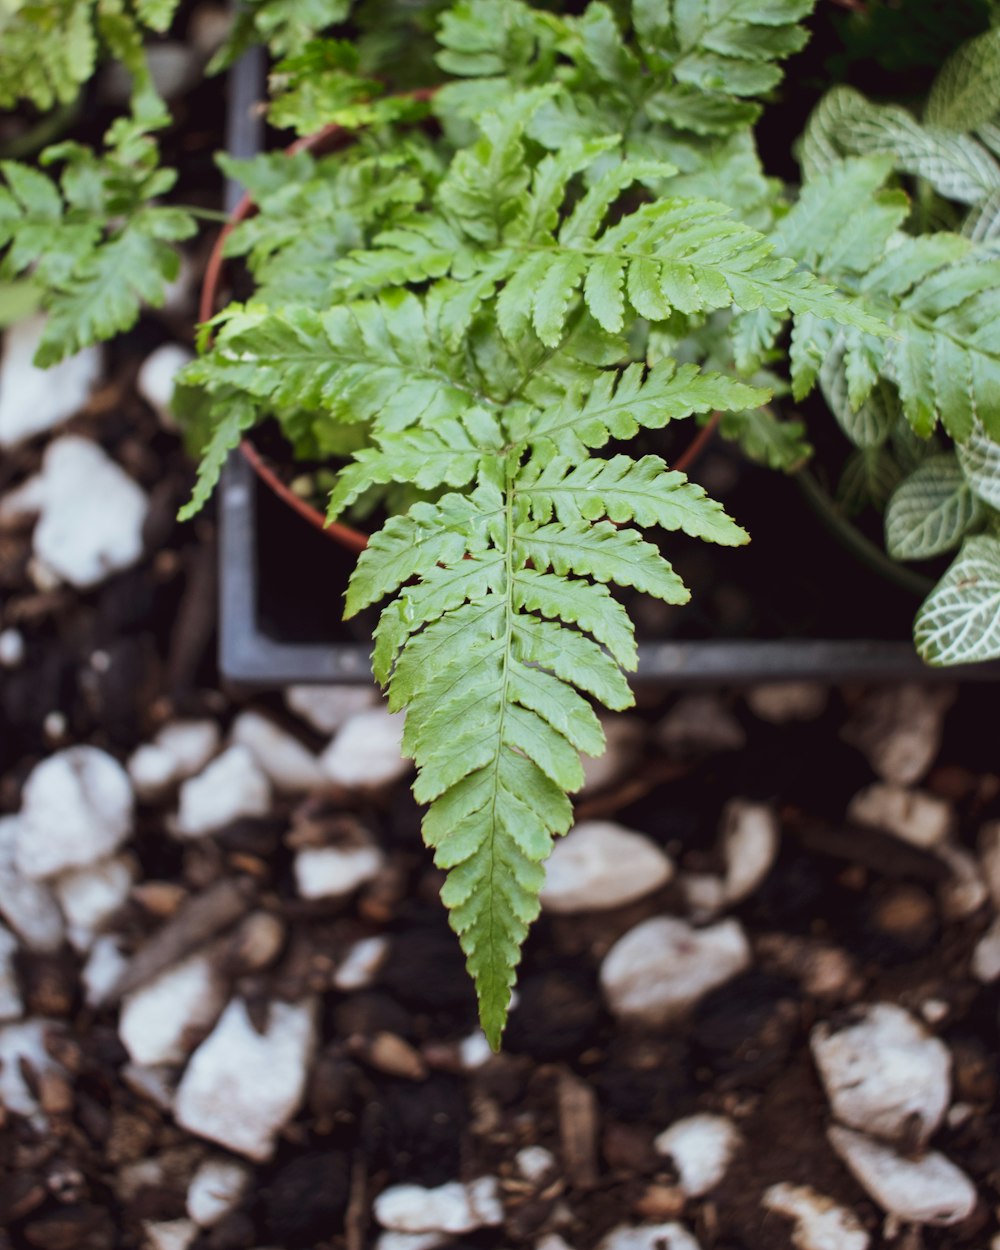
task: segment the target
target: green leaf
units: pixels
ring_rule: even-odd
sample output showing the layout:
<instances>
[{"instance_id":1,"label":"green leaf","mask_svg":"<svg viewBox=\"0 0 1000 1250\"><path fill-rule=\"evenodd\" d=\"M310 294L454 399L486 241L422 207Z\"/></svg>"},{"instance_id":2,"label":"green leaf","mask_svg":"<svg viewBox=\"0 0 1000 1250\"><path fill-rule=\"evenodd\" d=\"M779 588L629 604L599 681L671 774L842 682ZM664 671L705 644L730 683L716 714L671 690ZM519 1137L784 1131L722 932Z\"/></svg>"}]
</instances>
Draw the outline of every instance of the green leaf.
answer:
<instances>
[{"instance_id":1,"label":"green leaf","mask_svg":"<svg viewBox=\"0 0 1000 1250\"><path fill-rule=\"evenodd\" d=\"M955 456L949 454L932 457L919 466L895 491L889 503L885 520L886 546L892 558L903 560L929 559L957 547L965 535L982 523L986 509L973 493Z\"/></svg>"},{"instance_id":2,"label":"green leaf","mask_svg":"<svg viewBox=\"0 0 1000 1250\"><path fill-rule=\"evenodd\" d=\"M973 205L1000 186L1000 166L986 147L969 136L921 124L905 109L897 105L873 105L851 87L836 87L825 95L810 118L802 143L801 158L808 179L814 178L847 155L879 155L891 157L897 170L926 179L942 196Z\"/></svg>"},{"instance_id":3,"label":"green leaf","mask_svg":"<svg viewBox=\"0 0 1000 1250\"><path fill-rule=\"evenodd\" d=\"M583 398L574 393L532 419L528 428L517 425L511 431L514 437L523 437L536 446L551 445L557 453L575 460L587 449L602 447L610 438L629 439L641 428L657 429L676 419L717 409L742 409L767 401L770 391L750 386L724 375L700 370L694 365L678 365L666 358L647 372L640 364L631 364L619 374L610 371L599 375Z\"/></svg>"},{"instance_id":4,"label":"green leaf","mask_svg":"<svg viewBox=\"0 0 1000 1250\"><path fill-rule=\"evenodd\" d=\"M22 100L29 100L39 109L45 111L58 104L70 104L94 73L98 50L95 32L95 0L36 0L24 4L15 0L0 7L0 108L12 109Z\"/></svg>"},{"instance_id":5,"label":"green leaf","mask_svg":"<svg viewBox=\"0 0 1000 1250\"><path fill-rule=\"evenodd\" d=\"M915 620L914 635L918 652L927 663L938 666L987 661L1000 657L1000 541L993 537L979 536L966 539L957 558L922 605Z\"/></svg>"},{"instance_id":6,"label":"green leaf","mask_svg":"<svg viewBox=\"0 0 1000 1250\"><path fill-rule=\"evenodd\" d=\"M992 508L1000 510L1000 445L977 423L966 441L956 446L957 457L965 478L975 495Z\"/></svg>"},{"instance_id":7,"label":"green leaf","mask_svg":"<svg viewBox=\"0 0 1000 1250\"><path fill-rule=\"evenodd\" d=\"M997 112L997 97L1000 90L1000 29L995 28L984 33L962 45L946 60L936 77L924 111L924 120L928 125L959 132L973 130L983 123L991 121Z\"/></svg>"},{"instance_id":8,"label":"green leaf","mask_svg":"<svg viewBox=\"0 0 1000 1250\"><path fill-rule=\"evenodd\" d=\"M605 518L616 523L634 521L643 527L656 526L727 545L741 545L747 541L747 534L728 517L719 504L709 499L701 487L687 480L683 473L671 471L660 457L646 456L637 461L619 454L606 461L589 459L575 466L563 458L553 459L532 471L530 464L517 487L517 497L527 502L534 518L546 524L554 514L566 525Z\"/></svg>"},{"instance_id":9,"label":"green leaf","mask_svg":"<svg viewBox=\"0 0 1000 1250\"><path fill-rule=\"evenodd\" d=\"M687 603L689 593L676 573L653 545L643 541L635 530L617 528L609 522L603 521L594 524L581 523L570 526L556 522L540 526L522 526L515 536L515 550L519 564L529 563L538 570L552 569L561 576L571 574L589 575L599 582L629 586L670 603Z\"/></svg>"},{"instance_id":10,"label":"green leaf","mask_svg":"<svg viewBox=\"0 0 1000 1250\"><path fill-rule=\"evenodd\" d=\"M179 511L179 520L186 521L192 519L206 504L216 486L229 453L238 446L243 434L256 423L257 413L253 404L245 397L233 394L217 407L218 418L213 427L209 442L202 450L196 483L190 501Z\"/></svg>"},{"instance_id":11,"label":"green leaf","mask_svg":"<svg viewBox=\"0 0 1000 1250\"><path fill-rule=\"evenodd\" d=\"M169 29L178 6L179 0L135 0L136 11L143 24L153 30L162 33Z\"/></svg>"},{"instance_id":12,"label":"green leaf","mask_svg":"<svg viewBox=\"0 0 1000 1250\"><path fill-rule=\"evenodd\" d=\"M51 311L37 355L37 363L44 368L92 343L112 337L134 326L143 305L158 306L164 302L168 285L178 276L180 257L170 243L189 237L196 229L188 214L168 209L147 208L135 216L122 231L80 265L57 297L48 301Z\"/></svg>"},{"instance_id":13,"label":"green leaf","mask_svg":"<svg viewBox=\"0 0 1000 1250\"><path fill-rule=\"evenodd\" d=\"M901 414L900 401L891 384L883 380L878 381L868 397L856 408L851 405L848 392L848 384L843 353L835 348L827 356L820 373L820 382L825 400L847 437L858 447L868 448L882 445L893 430Z\"/></svg>"}]
</instances>

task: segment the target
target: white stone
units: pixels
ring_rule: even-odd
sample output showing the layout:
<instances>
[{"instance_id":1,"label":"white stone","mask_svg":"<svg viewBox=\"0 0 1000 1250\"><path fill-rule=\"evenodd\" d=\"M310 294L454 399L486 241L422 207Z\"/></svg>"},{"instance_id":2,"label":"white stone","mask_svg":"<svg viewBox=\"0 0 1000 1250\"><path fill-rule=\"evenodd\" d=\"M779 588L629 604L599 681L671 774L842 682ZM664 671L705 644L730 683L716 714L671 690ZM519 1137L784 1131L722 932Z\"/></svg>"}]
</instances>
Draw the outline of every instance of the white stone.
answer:
<instances>
[{"instance_id":1,"label":"white stone","mask_svg":"<svg viewBox=\"0 0 1000 1250\"><path fill-rule=\"evenodd\" d=\"M948 1225L960 1222L972 1214L977 1202L977 1192L968 1177L940 1153L931 1150L918 1159L904 1158L892 1149L850 1129L834 1126L827 1131L832 1147L861 1186L885 1211L903 1221L919 1224Z\"/></svg>"},{"instance_id":2,"label":"white stone","mask_svg":"<svg viewBox=\"0 0 1000 1250\"><path fill-rule=\"evenodd\" d=\"M354 715L345 723L321 757L321 764L328 778L339 785L351 788L371 788L390 784L406 774L411 764L400 755L404 723L404 713L391 713L382 705Z\"/></svg>"},{"instance_id":3,"label":"white stone","mask_svg":"<svg viewBox=\"0 0 1000 1250\"><path fill-rule=\"evenodd\" d=\"M467 1233L483 1227L497 1226L502 1223L503 1213L496 1177L485 1176L466 1185L456 1181L432 1189L413 1184L394 1185L379 1194L374 1203L374 1217L385 1229L406 1233L425 1233L434 1232L454 1234Z\"/></svg>"},{"instance_id":4,"label":"white stone","mask_svg":"<svg viewBox=\"0 0 1000 1250\"><path fill-rule=\"evenodd\" d=\"M197 1226L191 1221L184 1218L175 1220L158 1222L150 1221L144 1222L144 1250L187 1250L198 1234Z\"/></svg>"},{"instance_id":5,"label":"white stone","mask_svg":"<svg viewBox=\"0 0 1000 1250\"><path fill-rule=\"evenodd\" d=\"M180 790L178 812L172 830L180 837L195 838L207 835L241 818L266 815L270 807L271 793L269 781L246 746L233 745L198 774L183 783Z\"/></svg>"},{"instance_id":6,"label":"white stone","mask_svg":"<svg viewBox=\"0 0 1000 1250\"><path fill-rule=\"evenodd\" d=\"M727 1117L709 1114L698 1114L677 1122L657 1136L654 1144L658 1152L671 1158L677 1170L680 1186L688 1197L699 1197L706 1194L721 1182L741 1141L738 1131Z\"/></svg>"},{"instance_id":7,"label":"white stone","mask_svg":"<svg viewBox=\"0 0 1000 1250\"><path fill-rule=\"evenodd\" d=\"M727 803L722 813L721 832L722 847L726 865L725 890L727 903L736 903L750 896L762 883L770 871L778 852L780 839L777 817L771 805L734 798Z\"/></svg>"},{"instance_id":8,"label":"white stone","mask_svg":"<svg viewBox=\"0 0 1000 1250\"><path fill-rule=\"evenodd\" d=\"M44 455L41 473L34 486L41 514L32 534L33 555L51 572L78 589L91 589L113 574L133 566L143 555L143 530L148 510L148 498L134 480L92 440L75 435L65 435L49 445Z\"/></svg>"},{"instance_id":9,"label":"white stone","mask_svg":"<svg viewBox=\"0 0 1000 1250\"><path fill-rule=\"evenodd\" d=\"M232 1000L213 1031L192 1056L177 1092L174 1116L181 1127L259 1162L267 1161L274 1152L276 1135L297 1111L301 1101L316 1040L316 1010L313 1001L296 1004L271 1003L266 1031L261 1035L255 1030L242 1000Z\"/></svg>"},{"instance_id":10,"label":"white stone","mask_svg":"<svg viewBox=\"0 0 1000 1250\"><path fill-rule=\"evenodd\" d=\"M106 934L97 937L93 943L81 975L85 993L85 1000L88 1006L96 1008L103 1004L107 997L122 975L129 961L120 946L120 938L113 934Z\"/></svg>"},{"instance_id":11,"label":"white stone","mask_svg":"<svg viewBox=\"0 0 1000 1250\"><path fill-rule=\"evenodd\" d=\"M13 627L0 631L0 667L12 669L18 667L23 663L26 649L23 635Z\"/></svg>"},{"instance_id":12,"label":"white stone","mask_svg":"<svg viewBox=\"0 0 1000 1250\"><path fill-rule=\"evenodd\" d=\"M96 747L81 745L70 747L42 761L32 770L23 788L21 819L17 827L16 863L19 873L37 880L53 877L70 869L90 865L112 854L131 833L133 818L133 792L127 773L114 758Z\"/></svg>"},{"instance_id":13,"label":"white stone","mask_svg":"<svg viewBox=\"0 0 1000 1250\"><path fill-rule=\"evenodd\" d=\"M157 414L163 427L170 431L176 431L178 427L171 407L174 393L176 375L193 358L193 354L186 348L178 344L168 343L156 349L144 360L137 377L137 390Z\"/></svg>"},{"instance_id":14,"label":"white stone","mask_svg":"<svg viewBox=\"0 0 1000 1250\"><path fill-rule=\"evenodd\" d=\"M200 772L210 761L218 749L220 741L220 732L217 724L210 720L173 721L162 727L151 742L138 747L128 761L128 769L139 798L145 801L154 801L162 797L171 786Z\"/></svg>"},{"instance_id":15,"label":"white stone","mask_svg":"<svg viewBox=\"0 0 1000 1250\"><path fill-rule=\"evenodd\" d=\"M322 788L328 784L328 779L316 756L297 739L282 729L268 718L254 711L244 711L236 719L231 730L231 741L247 747L277 791L294 794Z\"/></svg>"},{"instance_id":16,"label":"white stone","mask_svg":"<svg viewBox=\"0 0 1000 1250\"><path fill-rule=\"evenodd\" d=\"M636 717L623 714L604 714L600 718L606 741L606 751L599 757L582 756L584 783L580 795L587 795L610 787L631 771L640 755L644 733L643 723Z\"/></svg>"},{"instance_id":17,"label":"white stone","mask_svg":"<svg viewBox=\"0 0 1000 1250\"><path fill-rule=\"evenodd\" d=\"M940 1124L951 1097L951 1057L948 1048L911 1014L892 1003L877 1003L859 1009L859 1018L836 1030L823 1021L811 1033L812 1052L835 1117L848 1126L886 1139L926 1141Z\"/></svg>"},{"instance_id":18,"label":"white stone","mask_svg":"<svg viewBox=\"0 0 1000 1250\"><path fill-rule=\"evenodd\" d=\"M459 1046L459 1058L463 1071L473 1071L482 1067L493 1059L494 1053L484 1033L480 1030L476 1030L463 1039Z\"/></svg>"},{"instance_id":19,"label":"white stone","mask_svg":"<svg viewBox=\"0 0 1000 1250\"><path fill-rule=\"evenodd\" d=\"M100 376L102 363L100 348L89 347L48 369L37 368L32 362L46 324L44 316L35 316L19 322L5 332L0 363L0 447L9 447L57 426L83 407Z\"/></svg>"},{"instance_id":20,"label":"white stone","mask_svg":"<svg viewBox=\"0 0 1000 1250\"><path fill-rule=\"evenodd\" d=\"M122 1005L119 1021L119 1035L134 1064L149 1066L182 1062L219 1016L226 1002L227 984L207 954L198 953L170 968L126 997Z\"/></svg>"},{"instance_id":21,"label":"white stone","mask_svg":"<svg viewBox=\"0 0 1000 1250\"><path fill-rule=\"evenodd\" d=\"M790 681L784 682L764 683L754 686L747 692L746 699L751 711L760 719L773 724L784 724L792 722L813 720L821 716L827 705L828 691L826 687L815 683Z\"/></svg>"},{"instance_id":22,"label":"white stone","mask_svg":"<svg viewBox=\"0 0 1000 1250\"><path fill-rule=\"evenodd\" d=\"M707 993L744 971L750 964L750 948L742 928L734 919L697 930L683 920L670 917L657 917L643 922L625 934L612 948L604 960L600 972L601 984L611 1010L620 1018L657 1026L671 1023L679 1019Z\"/></svg>"},{"instance_id":23,"label":"white stone","mask_svg":"<svg viewBox=\"0 0 1000 1250\"><path fill-rule=\"evenodd\" d=\"M185 779L199 773L213 757L218 749L221 737L218 725L211 719L169 721L158 731L153 740L154 744L167 752L175 762L177 779Z\"/></svg>"},{"instance_id":24,"label":"white stone","mask_svg":"<svg viewBox=\"0 0 1000 1250\"><path fill-rule=\"evenodd\" d=\"M939 846L947 837L952 824L952 812L947 803L927 793L885 783L875 783L856 794L851 800L847 812L847 819L853 823L879 828L923 849L932 849Z\"/></svg>"},{"instance_id":25,"label":"white stone","mask_svg":"<svg viewBox=\"0 0 1000 1250\"><path fill-rule=\"evenodd\" d=\"M371 984L388 955L389 945L387 938L379 935L358 940L350 947L338 967L333 979L334 987L343 992L350 992L365 988Z\"/></svg>"},{"instance_id":26,"label":"white stone","mask_svg":"<svg viewBox=\"0 0 1000 1250\"><path fill-rule=\"evenodd\" d=\"M796 1186L789 1184L778 1184L770 1187L763 1196L762 1204L765 1208L793 1220L792 1243L798 1250L868 1250L870 1239L854 1214L808 1186Z\"/></svg>"},{"instance_id":27,"label":"white stone","mask_svg":"<svg viewBox=\"0 0 1000 1250\"><path fill-rule=\"evenodd\" d=\"M973 951L970 968L974 977L984 983L992 983L1000 978L1000 918L996 918L980 939Z\"/></svg>"},{"instance_id":28,"label":"white stone","mask_svg":"<svg viewBox=\"0 0 1000 1250\"><path fill-rule=\"evenodd\" d=\"M305 848L295 853L294 870L299 895L306 899L341 898L375 878L384 863L384 857L380 849L374 845Z\"/></svg>"},{"instance_id":29,"label":"white stone","mask_svg":"<svg viewBox=\"0 0 1000 1250\"><path fill-rule=\"evenodd\" d=\"M17 939L11 931L0 924L0 1022L10 1021L20 1018L24 1010L24 1005L17 977L14 961L19 945Z\"/></svg>"},{"instance_id":30,"label":"white stone","mask_svg":"<svg viewBox=\"0 0 1000 1250\"><path fill-rule=\"evenodd\" d=\"M647 837L610 821L582 821L564 837L556 840L552 854L545 866L545 880L541 893L542 909L555 913L569 913L613 908L646 896L668 882L673 874L673 865L663 851Z\"/></svg>"},{"instance_id":31,"label":"white stone","mask_svg":"<svg viewBox=\"0 0 1000 1250\"><path fill-rule=\"evenodd\" d=\"M946 843L937 848L937 855L948 867L950 875L938 885L938 898L943 917L951 921L963 920L974 914L989 901L990 893L986 880L975 857L964 848Z\"/></svg>"},{"instance_id":32,"label":"white stone","mask_svg":"<svg viewBox=\"0 0 1000 1250\"><path fill-rule=\"evenodd\" d=\"M127 769L138 799L142 801L154 801L162 797L176 781L176 764L168 752L152 743L139 745L130 757L127 764Z\"/></svg>"},{"instance_id":33,"label":"white stone","mask_svg":"<svg viewBox=\"0 0 1000 1250\"><path fill-rule=\"evenodd\" d=\"M191 1219L202 1228L212 1227L239 1205L251 1182L253 1175L251 1168L239 1161L218 1156L208 1158L198 1167L188 1187L186 1199L186 1209Z\"/></svg>"},{"instance_id":34,"label":"white stone","mask_svg":"<svg viewBox=\"0 0 1000 1250\"><path fill-rule=\"evenodd\" d=\"M678 882L687 910L693 920L699 923L703 923L715 918L725 907L727 902L726 883L721 877L711 873L701 873L689 872L680 874Z\"/></svg>"},{"instance_id":35,"label":"white stone","mask_svg":"<svg viewBox=\"0 0 1000 1250\"><path fill-rule=\"evenodd\" d=\"M698 1242L683 1226L675 1222L661 1224L632 1226L620 1225L608 1232L598 1244L597 1250L700 1250Z\"/></svg>"},{"instance_id":36,"label":"white stone","mask_svg":"<svg viewBox=\"0 0 1000 1250\"><path fill-rule=\"evenodd\" d=\"M515 1164L521 1176L530 1182L541 1182L553 1173L558 1166L556 1158L550 1150L538 1145L532 1145L524 1148L517 1152L515 1159Z\"/></svg>"},{"instance_id":37,"label":"white stone","mask_svg":"<svg viewBox=\"0 0 1000 1250\"><path fill-rule=\"evenodd\" d=\"M382 699L374 685L356 686L334 685L292 685L285 692L285 698L288 708L307 722L320 733L333 736L353 715L378 706Z\"/></svg>"},{"instance_id":38,"label":"white stone","mask_svg":"<svg viewBox=\"0 0 1000 1250\"><path fill-rule=\"evenodd\" d=\"M952 687L928 687L906 684L876 688L867 694L840 732L843 739L863 752L874 770L884 781L904 786L913 784L925 775L940 749L944 716L956 694Z\"/></svg>"},{"instance_id":39,"label":"white stone","mask_svg":"<svg viewBox=\"0 0 1000 1250\"><path fill-rule=\"evenodd\" d=\"M97 933L127 902L135 877L135 865L131 857L119 855L59 875L53 882L53 887L69 927L70 940L78 950L85 951L90 948Z\"/></svg>"},{"instance_id":40,"label":"white stone","mask_svg":"<svg viewBox=\"0 0 1000 1250\"><path fill-rule=\"evenodd\" d=\"M45 1044L45 1036L50 1029L59 1027L55 1022L41 1018L37 1018L0 1025L0 1103L7 1111L30 1117L38 1117L40 1108L22 1073L22 1063L28 1065L37 1076L63 1070L50 1056Z\"/></svg>"},{"instance_id":41,"label":"white stone","mask_svg":"<svg viewBox=\"0 0 1000 1250\"><path fill-rule=\"evenodd\" d=\"M16 858L21 820L19 816L0 817L0 915L31 949L46 952L56 951L63 942L65 928L62 913L50 889L45 885L26 877L17 869Z\"/></svg>"},{"instance_id":42,"label":"white stone","mask_svg":"<svg viewBox=\"0 0 1000 1250\"><path fill-rule=\"evenodd\" d=\"M685 756L739 750L745 745L746 737L743 727L724 702L712 694L693 694L680 698L660 723L656 732L660 743L672 755Z\"/></svg>"}]
</instances>

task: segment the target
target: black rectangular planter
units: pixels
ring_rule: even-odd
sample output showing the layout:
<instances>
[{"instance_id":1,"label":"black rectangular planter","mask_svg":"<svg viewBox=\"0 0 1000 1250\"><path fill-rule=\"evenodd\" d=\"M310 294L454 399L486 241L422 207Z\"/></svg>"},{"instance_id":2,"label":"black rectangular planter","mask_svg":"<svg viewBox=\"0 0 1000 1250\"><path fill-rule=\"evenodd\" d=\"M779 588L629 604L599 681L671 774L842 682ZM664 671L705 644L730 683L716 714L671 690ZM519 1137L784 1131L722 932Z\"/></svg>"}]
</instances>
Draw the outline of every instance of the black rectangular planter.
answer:
<instances>
[{"instance_id":1,"label":"black rectangular planter","mask_svg":"<svg viewBox=\"0 0 1000 1250\"><path fill-rule=\"evenodd\" d=\"M249 687L264 688L299 683L370 683L369 643L353 640L338 619L342 592L353 559L296 516L261 483L243 457L234 453L226 467L220 492L220 668L226 680ZM666 641L639 644L640 663L634 681L678 687L749 684L758 682L804 679L834 682L849 680L875 681L997 680L1000 676L998 663L938 670L923 665L909 641L802 640ZM299 626L305 598L324 600L330 641L301 637ZM271 555L262 559L261 526L281 529Z\"/></svg>"},{"instance_id":2,"label":"black rectangular planter","mask_svg":"<svg viewBox=\"0 0 1000 1250\"><path fill-rule=\"evenodd\" d=\"M242 456L234 452L226 467L220 489L220 670L228 681L255 689L299 683L370 683L370 634L351 633L341 620L342 595L355 560L295 514L260 483ZM858 640L843 637L769 640L639 641L639 669L633 681L680 687L808 679L822 681L1000 680L1000 663L934 670L921 662L909 640ZM788 510L790 487L776 473L757 492L765 500L759 545L787 552L788 573L770 588L761 582L758 597L807 595L822 578L841 582L862 606L857 628L882 618L898 639L904 638L909 616L895 603L880 617L881 587L853 566L827 536L826 556L816 547L817 537ZM226 146L234 156L249 157L261 150L264 130L258 102L264 79L264 55L260 48L247 53L230 73ZM232 181L226 187L226 205L231 211L241 191ZM752 517L738 510L733 512L757 535ZM801 498L790 503L807 512ZM698 576L688 576L689 585L698 585Z\"/></svg>"}]
</instances>

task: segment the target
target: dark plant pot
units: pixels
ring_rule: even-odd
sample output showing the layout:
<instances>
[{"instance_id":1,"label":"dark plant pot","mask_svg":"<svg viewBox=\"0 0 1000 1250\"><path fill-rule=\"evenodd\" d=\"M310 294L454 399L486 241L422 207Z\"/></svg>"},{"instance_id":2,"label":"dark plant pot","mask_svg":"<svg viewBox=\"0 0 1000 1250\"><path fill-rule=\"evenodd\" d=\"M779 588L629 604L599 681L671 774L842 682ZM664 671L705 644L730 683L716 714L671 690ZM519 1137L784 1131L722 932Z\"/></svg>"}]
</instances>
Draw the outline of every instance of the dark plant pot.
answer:
<instances>
[{"instance_id":1,"label":"dark plant pot","mask_svg":"<svg viewBox=\"0 0 1000 1250\"><path fill-rule=\"evenodd\" d=\"M263 484L243 457L235 452L225 470L220 492L220 670L229 682L251 688L277 687L295 683L370 683L370 643L353 636L340 619L341 598L354 558L292 512ZM922 664L909 641L785 638L768 640L736 639L642 641L636 683L682 687L750 684L768 681L919 681L1000 679L1000 663L939 670Z\"/></svg>"},{"instance_id":2,"label":"dark plant pot","mask_svg":"<svg viewBox=\"0 0 1000 1250\"><path fill-rule=\"evenodd\" d=\"M704 545L678 543L678 568L694 588L710 588L665 629L659 629L655 615L641 613L638 682L673 686L742 685L767 681L911 681L1000 680L1000 663L945 669L930 668L921 662L905 632L918 602L861 567L821 526L788 480L764 470L737 469L737 490L722 500L756 538L749 548L715 553L706 567ZM370 619L352 628L341 620L342 597L358 551L339 544L280 498L243 453L231 455L220 486L220 670L229 682L257 689L297 683L369 683ZM251 156L261 149L262 129L257 102L263 77L263 59L254 51L231 74L228 146L236 156ZM733 638L726 635L726 610L708 601L734 572L754 589L742 598L761 619L741 620ZM805 636L788 636L800 602L804 606ZM240 200L240 188L229 185L225 201L231 212ZM844 598L857 606L853 617L838 611ZM831 585L844 590L823 600L821 590ZM830 629L829 602L837 606L836 628ZM857 637L875 626L885 635L877 638ZM733 474L733 462L720 468Z\"/></svg>"}]
</instances>

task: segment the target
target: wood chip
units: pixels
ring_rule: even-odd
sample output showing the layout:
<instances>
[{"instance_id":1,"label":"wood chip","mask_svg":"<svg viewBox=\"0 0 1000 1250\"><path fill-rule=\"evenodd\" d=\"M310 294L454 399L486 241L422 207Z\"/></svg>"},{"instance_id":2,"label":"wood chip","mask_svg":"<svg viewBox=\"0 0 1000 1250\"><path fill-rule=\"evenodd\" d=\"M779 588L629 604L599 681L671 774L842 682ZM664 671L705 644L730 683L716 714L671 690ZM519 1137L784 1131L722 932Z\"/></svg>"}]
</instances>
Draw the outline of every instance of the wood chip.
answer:
<instances>
[{"instance_id":1,"label":"wood chip","mask_svg":"<svg viewBox=\"0 0 1000 1250\"><path fill-rule=\"evenodd\" d=\"M568 1181L577 1188L585 1189L594 1188L598 1179L597 1151L599 1116L597 1097L591 1087L567 1070L562 1068L558 1077L557 1099L562 1159Z\"/></svg>"},{"instance_id":2,"label":"wood chip","mask_svg":"<svg viewBox=\"0 0 1000 1250\"><path fill-rule=\"evenodd\" d=\"M173 917L132 958L104 1001L110 1004L144 984L218 933L229 927L247 912L253 900L253 888L247 881L230 879L222 881L185 902Z\"/></svg>"}]
</instances>

